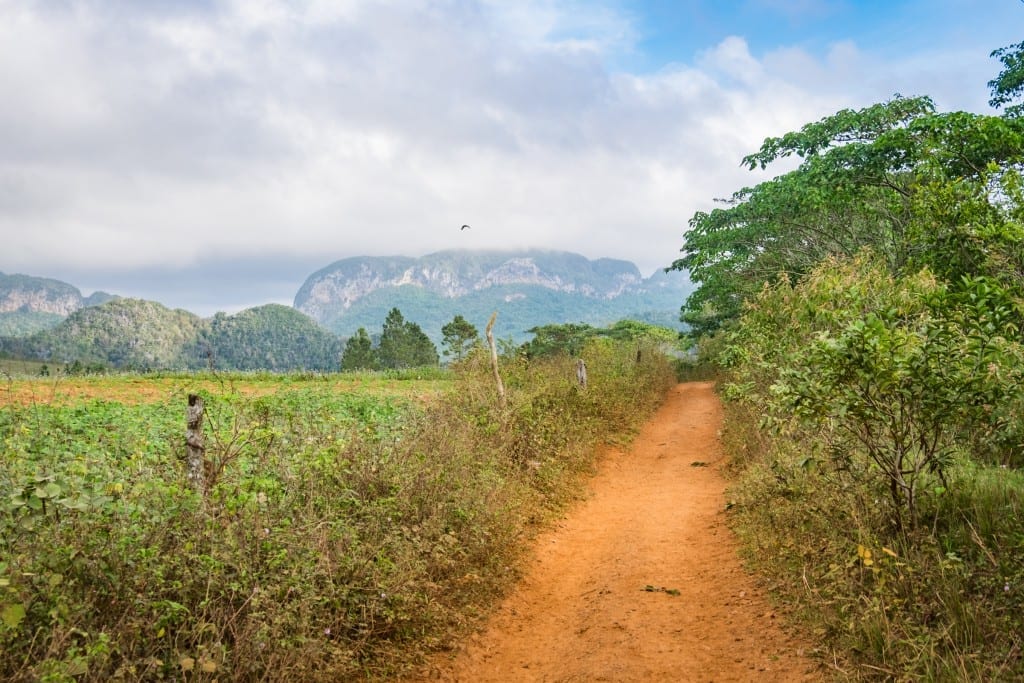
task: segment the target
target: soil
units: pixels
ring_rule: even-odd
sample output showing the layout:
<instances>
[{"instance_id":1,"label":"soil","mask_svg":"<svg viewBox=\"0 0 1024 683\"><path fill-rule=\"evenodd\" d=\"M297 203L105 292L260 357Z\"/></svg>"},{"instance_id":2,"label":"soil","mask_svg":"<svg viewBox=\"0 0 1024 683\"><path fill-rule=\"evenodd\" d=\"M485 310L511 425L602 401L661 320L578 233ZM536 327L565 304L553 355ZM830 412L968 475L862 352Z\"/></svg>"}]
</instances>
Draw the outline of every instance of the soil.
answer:
<instances>
[{"instance_id":1,"label":"soil","mask_svg":"<svg viewBox=\"0 0 1024 683\"><path fill-rule=\"evenodd\" d=\"M627 450L611 450L603 457L586 498L537 541L524 578L478 633L450 654L433 662L427 678L461 683L521 681L567 682L600 681L824 681L821 666L808 655L809 645L787 632L754 578L744 570L737 554L737 543L726 523L723 456L718 439L722 410L711 383L679 384Z\"/></svg>"}]
</instances>

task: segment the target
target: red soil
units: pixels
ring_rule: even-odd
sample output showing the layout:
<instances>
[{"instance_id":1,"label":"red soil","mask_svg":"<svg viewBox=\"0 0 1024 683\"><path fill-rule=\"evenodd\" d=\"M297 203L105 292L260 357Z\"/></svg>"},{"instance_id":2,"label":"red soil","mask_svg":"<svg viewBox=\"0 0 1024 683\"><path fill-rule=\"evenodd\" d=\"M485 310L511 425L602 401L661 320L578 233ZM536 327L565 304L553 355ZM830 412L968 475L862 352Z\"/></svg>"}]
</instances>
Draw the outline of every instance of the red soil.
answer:
<instances>
[{"instance_id":1,"label":"red soil","mask_svg":"<svg viewBox=\"0 0 1024 683\"><path fill-rule=\"evenodd\" d=\"M807 655L808 645L787 634L757 583L740 565L736 541L724 518L726 483L720 471L723 456L718 438L722 415L711 383L679 384L627 451L613 450L604 457L585 501L574 507L556 527L538 538L526 576L483 628L451 656L434 661L427 678L468 683L518 681L566 682L571 681L822 681L821 667Z\"/></svg>"}]
</instances>

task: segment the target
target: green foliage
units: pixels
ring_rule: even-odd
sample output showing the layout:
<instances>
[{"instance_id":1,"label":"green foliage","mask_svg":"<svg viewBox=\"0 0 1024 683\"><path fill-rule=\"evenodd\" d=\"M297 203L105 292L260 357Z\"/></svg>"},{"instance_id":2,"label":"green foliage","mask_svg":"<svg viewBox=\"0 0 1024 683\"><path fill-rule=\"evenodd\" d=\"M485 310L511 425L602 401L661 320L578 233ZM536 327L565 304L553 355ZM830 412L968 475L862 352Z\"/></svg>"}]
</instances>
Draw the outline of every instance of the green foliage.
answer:
<instances>
[{"instance_id":1,"label":"green foliage","mask_svg":"<svg viewBox=\"0 0 1024 683\"><path fill-rule=\"evenodd\" d=\"M553 355L564 355L579 357L582 350L590 340L601 338L612 339L621 342L634 342L639 350L644 345L657 349L661 353L671 352L679 344L679 333L672 329L636 320L621 320L605 328L596 328L583 323L553 324L535 327L528 331L535 336L530 341L522 345L521 350L529 359Z\"/></svg>"},{"instance_id":2,"label":"green foliage","mask_svg":"<svg viewBox=\"0 0 1024 683\"><path fill-rule=\"evenodd\" d=\"M456 315L453 320L441 328L444 349L443 355L452 357L454 361L461 361L472 347L480 342L478 329L460 315Z\"/></svg>"},{"instance_id":3,"label":"green foliage","mask_svg":"<svg viewBox=\"0 0 1024 683\"><path fill-rule=\"evenodd\" d=\"M586 341L596 335L598 330L590 325L579 323L568 323L564 324L551 324L532 328L528 331L535 336L522 347L528 357L536 357L559 354L577 357Z\"/></svg>"},{"instance_id":4,"label":"green foliage","mask_svg":"<svg viewBox=\"0 0 1024 683\"><path fill-rule=\"evenodd\" d=\"M83 365L96 364L138 369L184 367L183 348L197 337L203 325L201 318L181 310L170 310L158 303L134 299L114 299L99 306L83 308L73 313L56 328L21 339L4 339L4 348L16 356L65 364L77 361Z\"/></svg>"},{"instance_id":5,"label":"green foliage","mask_svg":"<svg viewBox=\"0 0 1024 683\"><path fill-rule=\"evenodd\" d=\"M54 313L27 311L0 312L0 337L26 337L41 331L54 328L64 320L65 316Z\"/></svg>"},{"instance_id":6,"label":"green foliage","mask_svg":"<svg viewBox=\"0 0 1024 683\"><path fill-rule=\"evenodd\" d=\"M1020 117L1024 112L1024 104L1020 103L1010 105L1010 103L1021 98L1024 93L1024 42L997 49L991 53L991 57L998 58L1004 67L997 77L988 83L992 96L989 102L990 106L997 108L1005 107L1004 112L1007 117Z\"/></svg>"},{"instance_id":7,"label":"green foliage","mask_svg":"<svg viewBox=\"0 0 1024 683\"><path fill-rule=\"evenodd\" d=\"M377 358L372 345L372 341L364 328L359 328L355 334L347 340L341 360L341 369L345 371L366 370L373 370L377 368Z\"/></svg>"},{"instance_id":8,"label":"green foliage","mask_svg":"<svg viewBox=\"0 0 1024 683\"><path fill-rule=\"evenodd\" d=\"M113 299L103 304L78 310L54 328L25 337L0 339L0 348L17 357L64 364L70 367L107 367L119 370L145 371L175 369L264 370L279 372L297 370L336 370L341 354L341 342L336 336L320 327L309 317L289 307L273 304L245 310L233 316L219 313L207 321L183 310L171 310L155 302L132 299Z\"/></svg>"},{"instance_id":9,"label":"green foliage","mask_svg":"<svg viewBox=\"0 0 1024 683\"><path fill-rule=\"evenodd\" d=\"M384 322L380 342L376 354L380 368L396 369L437 365L440 360L435 346L416 323L406 321L398 308L392 308Z\"/></svg>"},{"instance_id":10,"label":"green foliage","mask_svg":"<svg viewBox=\"0 0 1024 683\"><path fill-rule=\"evenodd\" d=\"M977 277L946 284L926 270L895 277L880 258L864 252L850 261L827 260L795 285L785 281L764 289L747 306L737 326L716 338L718 357L728 370L723 389L729 416L724 441L743 472L732 499L746 542L820 634L857 665L923 677L970 673L967 678L1000 679L1016 665L1006 660L1020 627L1010 613L1012 564L1024 559L1014 541L1018 520L1002 519L1004 500L971 499L983 489L973 477L1003 476L1018 481L1022 440L1020 414L1024 393L1024 346L1020 341L1018 299L990 278ZM983 624L973 617L977 604L996 610L999 626ZM1006 495L1016 502L1024 493L1014 485Z\"/></svg>"},{"instance_id":11,"label":"green foliage","mask_svg":"<svg viewBox=\"0 0 1024 683\"><path fill-rule=\"evenodd\" d=\"M306 315L290 307L277 304L271 304L245 310L232 316L219 313L201 329L195 342L186 346L184 353L188 367L249 371L258 370L281 372L299 370L327 371L337 369L342 350L340 341L336 336L322 328Z\"/></svg>"},{"instance_id":12,"label":"green foliage","mask_svg":"<svg viewBox=\"0 0 1024 683\"><path fill-rule=\"evenodd\" d=\"M687 270L699 287L684 306L683 318L699 334L710 333L740 315L743 301L754 295L765 282L802 277L827 256L850 257L870 246L894 274L928 265L945 277L997 275L996 263L1021 263L1020 223L1013 201L1005 201L1019 184L1014 168L1024 160L1024 129L1015 120L957 112L936 114L929 98L898 98L857 111L844 110L783 136L766 140L760 151L743 159L750 168L763 167L794 154L804 159L797 169L735 193L724 208L694 214L682 248L685 254L672 267ZM1002 236L1002 241L991 240L1000 255L993 258L959 258L961 250L943 251L941 246L961 243L964 232L984 238Z\"/></svg>"},{"instance_id":13,"label":"green foliage","mask_svg":"<svg viewBox=\"0 0 1024 683\"><path fill-rule=\"evenodd\" d=\"M683 318L692 324L702 353L710 353L724 370L727 419L723 439L741 475L729 505L755 565L769 572L784 596L834 651L838 668L856 678L906 680L1016 680L1024 677L1019 600L1022 524L1024 425L1024 348L1020 328L1024 312L1024 203L1020 171L1024 162L1024 129L1017 104L1000 117L935 112L930 98L898 98L857 111L844 110L778 138L771 138L743 162L753 170L794 155L803 159L795 170L734 194L726 207L694 215L678 268L688 268L699 288L684 307ZM1006 68L993 83L993 107L1007 104L1019 96L1020 45L995 51Z\"/></svg>"},{"instance_id":14,"label":"green foliage","mask_svg":"<svg viewBox=\"0 0 1024 683\"><path fill-rule=\"evenodd\" d=\"M407 673L419 651L438 648L509 581L523 531L557 507L573 491L569 482L588 466L600 441L625 437L656 404L671 378L667 361L653 353L637 364L632 347L602 340L583 349L595 391L579 392L572 379L572 362L505 363L509 403L504 412L498 406L486 357L473 353L461 364L451 393L426 404L389 400L373 394L277 376L275 393L247 397L228 389L207 393L206 452L213 484L205 500L186 485L183 458L184 386L154 405L96 401L63 406L52 403L0 408L0 667L3 680L253 680L260 679L316 681L393 677Z\"/></svg>"}]
</instances>

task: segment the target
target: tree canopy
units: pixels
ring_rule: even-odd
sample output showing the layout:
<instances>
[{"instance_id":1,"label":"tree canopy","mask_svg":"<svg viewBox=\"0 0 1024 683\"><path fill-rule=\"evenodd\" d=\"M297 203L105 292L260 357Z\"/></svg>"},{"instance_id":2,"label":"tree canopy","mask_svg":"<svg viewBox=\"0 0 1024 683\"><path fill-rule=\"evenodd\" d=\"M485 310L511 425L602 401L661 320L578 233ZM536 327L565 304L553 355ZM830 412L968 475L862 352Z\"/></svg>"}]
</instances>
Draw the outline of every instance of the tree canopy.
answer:
<instances>
[{"instance_id":1,"label":"tree canopy","mask_svg":"<svg viewBox=\"0 0 1024 683\"><path fill-rule=\"evenodd\" d=\"M456 315L452 321L441 327L441 331L443 336L444 356L449 356L455 361L461 360L479 340L479 331L461 315Z\"/></svg>"},{"instance_id":2,"label":"tree canopy","mask_svg":"<svg viewBox=\"0 0 1024 683\"><path fill-rule=\"evenodd\" d=\"M589 340L602 337L622 341L643 342L658 346L677 343L679 335L675 330L639 321L626 319L604 328L598 328L582 323L553 324L535 327L528 331L535 336L530 341L522 345L521 350L530 358L562 354L577 357Z\"/></svg>"},{"instance_id":3,"label":"tree canopy","mask_svg":"<svg viewBox=\"0 0 1024 683\"><path fill-rule=\"evenodd\" d=\"M1000 60L1003 65L1003 69L996 78L988 82L992 96L989 102L990 106L997 108L1004 108L1004 114L1008 117L1019 117L1024 115L1024 103L1010 104L1024 96L1024 42L1015 44L992 51L991 56Z\"/></svg>"},{"instance_id":4,"label":"tree canopy","mask_svg":"<svg viewBox=\"0 0 1024 683\"><path fill-rule=\"evenodd\" d=\"M937 113L930 97L896 98L858 110L846 109L777 138L766 138L759 151L742 159L748 169L763 168L794 154L803 160L796 169L754 186L739 190L719 208L692 216L682 250L684 254L671 268L688 270L698 288L685 304L682 317L698 334L711 332L739 315L742 304L766 283L804 275L828 256L850 257L868 246L885 260L892 272L928 265L947 278L1001 271L1024 272L1021 252L1019 167L1024 159L1024 120L959 112Z\"/></svg>"},{"instance_id":5,"label":"tree canopy","mask_svg":"<svg viewBox=\"0 0 1024 683\"><path fill-rule=\"evenodd\" d=\"M398 308L392 308L385 319L378 346L374 347L373 340L364 327L360 327L354 335L347 340L341 360L341 369L345 371L386 369L398 369L438 365L439 360L437 349L418 324L406 320Z\"/></svg>"},{"instance_id":6,"label":"tree canopy","mask_svg":"<svg viewBox=\"0 0 1024 683\"><path fill-rule=\"evenodd\" d=\"M439 361L437 350L433 343L422 330L418 324L405 320L399 308L392 308L384 322L379 346L377 350L377 357L380 367L393 369L437 365Z\"/></svg>"},{"instance_id":7,"label":"tree canopy","mask_svg":"<svg viewBox=\"0 0 1024 683\"><path fill-rule=\"evenodd\" d=\"M377 368L377 360L372 341L365 328L360 327L355 334L347 340L345 346L341 361L341 367L342 371L372 370Z\"/></svg>"}]
</instances>

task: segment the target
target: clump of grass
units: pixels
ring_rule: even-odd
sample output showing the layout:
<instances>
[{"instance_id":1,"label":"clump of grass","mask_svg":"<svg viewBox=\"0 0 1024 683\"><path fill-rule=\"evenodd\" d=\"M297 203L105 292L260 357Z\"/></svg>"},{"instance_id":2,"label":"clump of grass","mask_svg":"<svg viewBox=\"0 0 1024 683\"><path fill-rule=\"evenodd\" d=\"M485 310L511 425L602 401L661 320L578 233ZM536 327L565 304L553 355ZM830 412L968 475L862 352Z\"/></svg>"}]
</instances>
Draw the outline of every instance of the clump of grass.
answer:
<instances>
[{"instance_id":1,"label":"clump of grass","mask_svg":"<svg viewBox=\"0 0 1024 683\"><path fill-rule=\"evenodd\" d=\"M575 385L571 358L532 362L507 358L503 368L509 399L506 409L498 407L485 357L472 357L455 370L450 391L428 401L335 391L331 384L283 381L277 392L257 396L207 390L207 457L217 477L206 497L185 486L183 459L184 400L179 394L157 403L92 402L70 405L7 406L0 411L0 652L0 678L13 681L188 680L342 680L391 677L409 671L426 651L443 647L494 600L514 576L518 554L535 525L573 495L572 482L588 469L601 441L627 438L673 381L668 361L652 352L636 363L635 350L600 341L583 350L591 380L585 392Z\"/></svg>"}]
</instances>

